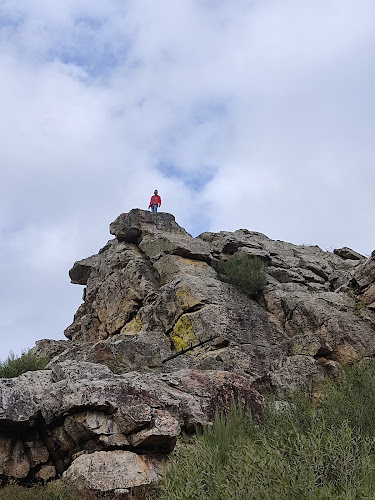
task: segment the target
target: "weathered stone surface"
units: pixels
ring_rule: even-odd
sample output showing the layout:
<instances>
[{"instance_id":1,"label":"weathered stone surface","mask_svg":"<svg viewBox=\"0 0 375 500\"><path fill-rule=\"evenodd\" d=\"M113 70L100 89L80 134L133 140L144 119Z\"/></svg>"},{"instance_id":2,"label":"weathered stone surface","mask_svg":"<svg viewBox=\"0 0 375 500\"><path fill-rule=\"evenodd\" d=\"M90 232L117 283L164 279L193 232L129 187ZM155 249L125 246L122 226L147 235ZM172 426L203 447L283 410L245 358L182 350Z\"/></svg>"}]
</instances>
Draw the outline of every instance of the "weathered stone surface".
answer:
<instances>
[{"instance_id":1,"label":"weathered stone surface","mask_svg":"<svg viewBox=\"0 0 375 500\"><path fill-rule=\"evenodd\" d=\"M28 475L31 467L25 448L24 444L20 439L4 436L0 436L0 475L7 477L14 478L25 479Z\"/></svg>"},{"instance_id":2,"label":"weathered stone surface","mask_svg":"<svg viewBox=\"0 0 375 500\"><path fill-rule=\"evenodd\" d=\"M253 406L256 411L261 411L261 406L257 394L252 391L250 382L242 376L225 372L221 373L209 371L205 372L190 370L161 374L131 372L120 376L112 373L106 367L85 362L64 361L53 367L52 372L55 383L50 389L49 397L44 399L39 406L41 413L47 424L52 424L57 414L69 412L71 408L78 408L82 407L99 408L108 412L113 412L117 407L145 404L161 409L168 407L168 411L176 417L182 425L192 426L196 423L204 424L215 412L214 406L226 403L221 397L230 398L230 394L236 394L242 390L243 396L248 402L249 407ZM181 393L181 386L186 385L190 380L191 388L200 387L200 396L204 395L204 400L201 401L202 407L198 405L196 399L187 391ZM220 396L224 379L228 392ZM180 387L175 389L175 384L169 381L180 380Z\"/></svg>"},{"instance_id":3,"label":"weathered stone surface","mask_svg":"<svg viewBox=\"0 0 375 500\"><path fill-rule=\"evenodd\" d=\"M168 412L157 410L153 418L153 426L149 429L145 429L131 435L129 438L130 443L136 450L140 449L144 451L162 452L167 453L171 452L176 444L177 438L180 432L180 426L177 420L171 416Z\"/></svg>"},{"instance_id":4,"label":"weathered stone surface","mask_svg":"<svg viewBox=\"0 0 375 500\"><path fill-rule=\"evenodd\" d=\"M329 357L340 362L348 362L360 358L368 353L375 354L375 338L374 331L370 323L364 322L355 312L355 302L349 295L330 292L312 293L302 288L298 289L289 283L284 286L265 290L264 297L265 305L289 337L297 337L294 345L300 344L303 353L305 353L303 346L310 343L311 335L318 337L328 345L330 350ZM314 355L318 355L319 348ZM348 344L350 347L350 356Z\"/></svg>"},{"instance_id":5,"label":"weathered stone surface","mask_svg":"<svg viewBox=\"0 0 375 500\"><path fill-rule=\"evenodd\" d=\"M212 259L210 245L201 240L193 238L189 235L173 234L148 234L143 237L139 245L139 247L153 262L156 261L164 255L172 254L200 261L210 262Z\"/></svg>"},{"instance_id":6,"label":"weathered stone surface","mask_svg":"<svg viewBox=\"0 0 375 500\"><path fill-rule=\"evenodd\" d=\"M42 371L28 372L19 376L18 378L6 379L0 379L0 430L12 429L17 424L23 424L28 427L33 425L38 416L39 405L42 400L52 381L52 372L47 370Z\"/></svg>"},{"instance_id":7,"label":"weathered stone surface","mask_svg":"<svg viewBox=\"0 0 375 500\"><path fill-rule=\"evenodd\" d=\"M368 305L366 306L372 310L375 310L375 284L370 284L369 286L362 294L358 295L358 299L364 303L362 304Z\"/></svg>"},{"instance_id":8,"label":"weathered stone surface","mask_svg":"<svg viewBox=\"0 0 375 500\"><path fill-rule=\"evenodd\" d=\"M288 343L290 347L290 355L305 355L310 356L316 358L329 357L333 357L334 349L327 340L322 337L319 334L314 333L308 334L297 336L292 337Z\"/></svg>"},{"instance_id":9,"label":"weathered stone surface","mask_svg":"<svg viewBox=\"0 0 375 500\"><path fill-rule=\"evenodd\" d=\"M94 491L117 493L123 494L130 493L130 489L134 489L142 485L150 483L157 480L161 474L161 462L159 458L148 455L140 455L127 451L111 451L107 452L96 452L79 456L64 474L63 477L68 480L73 481L82 487L88 488Z\"/></svg>"},{"instance_id":10,"label":"weathered stone surface","mask_svg":"<svg viewBox=\"0 0 375 500\"><path fill-rule=\"evenodd\" d=\"M37 465L42 464L48 461L49 457L49 452L47 448L43 442L39 440L32 440L34 441L29 441L25 442L31 467L35 467Z\"/></svg>"},{"instance_id":11,"label":"weathered stone surface","mask_svg":"<svg viewBox=\"0 0 375 500\"><path fill-rule=\"evenodd\" d=\"M345 265L342 259L334 254L329 252L325 252L316 246L296 245L280 241L275 241L260 233L248 231L243 228L232 233L225 232L215 233L204 233L197 237L211 244L218 254L232 254L239 250L249 252L260 257L269 262L270 266L287 269L292 269L296 272L300 272L304 269L315 273L325 280L334 269L345 269Z\"/></svg>"},{"instance_id":12,"label":"weathered stone surface","mask_svg":"<svg viewBox=\"0 0 375 500\"><path fill-rule=\"evenodd\" d=\"M169 282L178 275L189 275L212 278L216 277L216 273L214 269L206 263L199 260L190 259L175 255L165 255L154 263L154 268L158 271L163 285Z\"/></svg>"},{"instance_id":13,"label":"weathered stone surface","mask_svg":"<svg viewBox=\"0 0 375 500\"><path fill-rule=\"evenodd\" d=\"M86 302L80 306L75 314L73 323L65 329L64 334L68 339L74 340L78 339L80 341L95 341L109 337L107 333L97 317L95 315L92 306L92 302Z\"/></svg>"},{"instance_id":14,"label":"weathered stone surface","mask_svg":"<svg viewBox=\"0 0 375 500\"><path fill-rule=\"evenodd\" d=\"M143 303L148 294L155 292L158 288L158 283L155 277L146 263L139 261L134 261L129 263L125 269L115 272L109 276L99 289L97 294L93 303L93 308L101 324L108 335L112 335L120 331L123 326L128 322Z\"/></svg>"},{"instance_id":15,"label":"weathered stone surface","mask_svg":"<svg viewBox=\"0 0 375 500\"><path fill-rule=\"evenodd\" d=\"M124 269L128 263L138 258L142 258L142 254L136 245L124 242L119 242L115 239L107 242L107 244L100 250L98 254L79 261L75 262L72 268L69 272L72 282L77 284L88 285L90 289L94 290L101 282L115 270Z\"/></svg>"},{"instance_id":16,"label":"weathered stone surface","mask_svg":"<svg viewBox=\"0 0 375 500\"><path fill-rule=\"evenodd\" d=\"M87 283L85 302L81 305L76 314L72 325L66 329L65 334L69 339L84 341L95 341L119 333L125 325L147 301L148 297L156 293L159 287L159 276L155 270L133 245L115 242L108 245L104 248L95 261L97 268L91 273Z\"/></svg>"},{"instance_id":17,"label":"weathered stone surface","mask_svg":"<svg viewBox=\"0 0 375 500\"><path fill-rule=\"evenodd\" d=\"M70 346L68 341L64 340L43 339L36 342L35 347L31 349L31 353L40 358L47 358L51 359L60 354L66 349Z\"/></svg>"},{"instance_id":18,"label":"weathered stone surface","mask_svg":"<svg viewBox=\"0 0 375 500\"><path fill-rule=\"evenodd\" d=\"M270 385L272 389L277 391L294 390L299 387L304 386L309 390L313 390L313 383L320 379L321 381L324 376L324 370L318 365L314 359L308 356L297 355L286 358L273 371L268 374Z\"/></svg>"},{"instance_id":19,"label":"weathered stone surface","mask_svg":"<svg viewBox=\"0 0 375 500\"><path fill-rule=\"evenodd\" d=\"M344 259L358 260L362 260L366 258L366 257L362 255L348 247L344 247L339 249L334 249L334 254L335 254Z\"/></svg>"},{"instance_id":20,"label":"weathered stone surface","mask_svg":"<svg viewBox=\"0 0 375 500\"><path fill-rule=\"evenodd\" d=\"M40 468L40 470L36 472L35 477L37 480L46 482L47 481L56 477L56 470L54 466L50 465L44 465L44 466Z\"/></svg>"},{"instance_id":21,"label":"weathered stone surface","mask_svg":"<svg viewBox=\"0 0 375 500\"><path fill-rule=\"evenodd\" d=\"M155 303L139 309L136 319L138 324L142 324L142 328L147 331L154 331L167 332L172 342L174 349L178 351L211 339L211 341L191 352L186 358L198 357L197 363L201 366L202 358L212 349L218 349L215 345L216 339L222 339L226 346L242 346L249 353L251 345L253 353L254 369L262 370L265 352L284 338L282 331L271 321L267 313L255 302L234 287L220 281L213 277L183 274L177 276L161 288ZM232 369L236 369L237 357L232 360Z\"/></svg>"},{"instance_id":22,"label":"weathered stone surface","mask_svg":"<svg viewBox=\"0 0 375 500\"><path fill-rule=\"evenodd\" d=\"M375 283L375 259L368 259L363 263L359 266L357 268L354 274L353 279L353 285L355 289L359 292L364 292Z\"/></svg>"},{"instance_id":23,"label":"weathered stone surface","mask_svg":"<svg viewBox=\"0 0 375 500\"><path fill-rule=\"evenodd\" d=\"M99 268L100 264L100 257L97 255L92 256L77 262L75 262L72 268L69 272L69 275L73 284L77 284L86 285L88 280L90 276L93 271Z\"/></svg>"},{"instance_id":24,"label":"weathered stone surface","mask_svg":"<svg viewBox=\"0 0 375 500\"><path fill-rule=\"evenodd\" d=\"M83 361L105 365L111 369L114 373L123 373L133 371L154 371L162 367L162 351L164 358L172 353L169 347L166 336L158 332L150 333L146 334L142 332L131 335L119 335L104 341L94 343L86 342L77 343L67 349L61 354L53 359L53 362L48 365L48 368L59 362L67 360Z\"/></svg>"},{"instance_id":25,"label":"weathered stone surface","mask_svg":"<svg viewBox=\"0 0 375 500\"><path fill-rule=\"evenodd\" d=\"M255 249L260 251L264 251L263 245L269 238L262 233L247 231L249 230L239 230L232 233L223 231L216 233L205 232L197 237L209 243L218 254L233 254L241 247Z\"/></svg>"}]
</instances>

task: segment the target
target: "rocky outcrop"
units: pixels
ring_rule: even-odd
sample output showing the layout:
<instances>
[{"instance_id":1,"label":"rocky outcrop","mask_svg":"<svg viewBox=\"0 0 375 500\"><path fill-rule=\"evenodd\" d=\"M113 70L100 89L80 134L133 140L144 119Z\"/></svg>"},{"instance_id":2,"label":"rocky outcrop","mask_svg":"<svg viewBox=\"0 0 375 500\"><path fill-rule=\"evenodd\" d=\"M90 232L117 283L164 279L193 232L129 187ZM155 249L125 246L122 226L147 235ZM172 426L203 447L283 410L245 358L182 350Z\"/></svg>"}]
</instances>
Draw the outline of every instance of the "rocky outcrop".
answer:
<instances>
[{"instance_id":1,"label":"rocky outcrop","mask_svg":"<svg viewBox=\"0 0 375 500\"><path fill-rule=\"evenodd\" d=\"M262 399L246 378L228 372L183 370L171 373L159 374L131 372L118 376L105 366L81 361L54 361L50 369L27 373L16 378L0 380L0 476L28 480L47 480L65 472L67 478L79 477L90 485L95 483L95 487L105 481L105 490L113 490L131 488L152 480L155 472L174 446L181 429L190 432L211 422L216 410L227 411L231 400L240 398L245 406L258 415L262 410ZM117 480L105 473L105 464L118 463ZM93 471L103 471L93 476ZM139 475L139 470L143 470L143 475Z\"/></svg>"},{"instance_id":2,"label":"rocky outcrop","mask_svg":"<svg viewBox=\"0 0 375 500\"><path fill-rule=\"evenodd\" d=\"M157 478L161 467L181 431L190 432L211 422L216 411L226 411L234 398L258 415L262 412L262 391L293 389L302 385L313 393L316 382L328 374L337 373L342 365L375 354L375 262L346 247L327 253L316 246L304 246L273 240L260 233L241 229L234 232L206 233L194 238L178 225L171 214L152 213L137 209L119 216L109 227L114 237L97 254L75 263L69 273L72 282L84 286L83 301L66 333L67 341L40 341L33 351L37 356L52 358L46 370L22 375L16 379L0 380L0 476L25 480L49 480L61 474L93 490L122 495ZM215 263L237 252L261 259L268 265L266 284L255 301L235 286L219 280Z\"/></svg>"},{"instance_id":3,"label":"rocky outcrop","mask_svg":"<svg viewBox=\"0 0 375 500\"><path fill-rule=\"evenodd\" d=\"M35 347L31 349L31 353L40 358L44 358L51 359L57 356L67 349L71 347L71 343L66 340L43 339L43 340L36 341Z\"/></svg>"},{"instance_id":4,"label":"rocky outcrop","mask_svg":"<svg viewBox=\"0 0 375 500\"><path fill-rule=\"evenodd\" d=\"M116 236L98 254L75 264L70 272L73 283L86 284L85 299L66 335L75 342L105 343L88 349L113 351L115 346L135 343L134 354L147 335L148 346L145 350L144 370L168 371L184 367L233 371L246 376L255 383L266 378L281 366L292 366L292 378L300 379L299 369L288 358L295 356L309 356L314 369L311 373L325 376L324 360L347 363L366 355L372 355L375 349L374 334L375 318L370 307L375 299L370 285L375 279L371 276L366 284L360 273L368 277L370 261L347 247L326 253L316 246L301 246L270 239L263 234L242 229L234 232L206 233L194 238L176 224L172 215L160 213L154 214L140 210L133 210L128 214L121 214L111 226L111 232ZM218 280L214 263L237 251L264 260L268 265L267 283L259 300L254 301L234 286ZM174 351L183 351L192 345L199 346L179 359L162 363ZM118 363L117 372L143 368L137 363ZM151 348L161 353L158 361L151 361L146 357ZM77 347L71 355L77 360ZM275 382L276 389L284 387ZM90 356L87 360L101 359ZM118 345L114 339L122 339ZM113 363L108 365L116 371ZM369 307L361 308L362 303Z\"/></svg>"}]
</instances>

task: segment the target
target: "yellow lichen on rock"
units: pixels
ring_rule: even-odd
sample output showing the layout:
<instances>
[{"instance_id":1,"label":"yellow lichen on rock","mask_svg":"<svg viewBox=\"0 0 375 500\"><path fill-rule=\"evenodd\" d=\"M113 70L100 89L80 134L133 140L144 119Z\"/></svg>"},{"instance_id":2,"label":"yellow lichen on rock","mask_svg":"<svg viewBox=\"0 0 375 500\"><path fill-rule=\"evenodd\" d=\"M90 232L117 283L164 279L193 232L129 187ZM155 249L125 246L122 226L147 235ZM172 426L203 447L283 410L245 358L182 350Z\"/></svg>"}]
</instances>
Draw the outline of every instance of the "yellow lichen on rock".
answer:
<instances>
[{"instance_id":1,"label":"yellow lichen on rock","mask_svg":"<svg viewBox=\"0 0 375 500\"><path fill-rule=\"evenodd\" d=\"M134 335L138 333L142 330L143 326L143 325L139 317L135 317L122 328L120 333L126 335Z\"/></svg>"},{"instance_id":2,"label":"yellow lichen on rock","mask_svg":"<svg viewBox=\"0 0 375 500\"><path fill-rule=\"evenodd\" d=\"M193 326L191 320L185 315L180 318L176 324L171 335L171 339L174 345L174 347L178 352L191 346L191 344L195 344L199 342L194 332Z\"/></svg>"},{"instance_id":3,"label":"yellow lichen on rock","mask_svg":"<svg viewBox=\"0 0 375 500\"><path fill-rule=\"evenodd\" d=\"M352 363L360 358L360 352L357 352L355 347L344 341L341 345L335 347L332 357L333 360L338 362L343 365L351 364Z\"/></svg>"},{"instance_id":4,"label":"yellow lichen on rock","mask_svg":"<svg viewBox=\"0 0 375 500\"><path fill-rule=\"evenodd\" d=\"M203 271L204 271L209 267L207 263L203 261L190 259L188 258L184 258L180 257L182 263L188 264L194 267Z\"/></svg>"},{"instance_id":5,"label":"yellow lichen on rock","mask_svg":"<svg viewBox=\"0 0 375 500\"><path fill-rule=\"evenodd\" d=\"M201 302L198 298L193 295L192 290L188 287L184 285L181 286L176 289L176 295L180 303L181 307L184 312L187 311L193 307L200 304Z\"/></svg>"}]
</instances>

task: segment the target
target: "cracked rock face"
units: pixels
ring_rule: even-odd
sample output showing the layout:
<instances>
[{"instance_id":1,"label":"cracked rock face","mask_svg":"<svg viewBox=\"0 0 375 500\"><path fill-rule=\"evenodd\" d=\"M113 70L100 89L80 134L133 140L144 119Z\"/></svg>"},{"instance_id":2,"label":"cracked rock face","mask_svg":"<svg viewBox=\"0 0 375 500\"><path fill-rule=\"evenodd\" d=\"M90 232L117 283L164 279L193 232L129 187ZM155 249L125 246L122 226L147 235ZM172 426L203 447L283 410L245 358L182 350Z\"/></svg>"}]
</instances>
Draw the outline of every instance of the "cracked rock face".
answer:
<instances>
[{"instance_id":1,"label":"cracked rock face","mask_svg":"<svg viewBox=\"0 0 375 500\"><path fill-rule=\"evenodd\" d=\"M131 489L157 479L161 465L174 446L181 430L191 432L211 422L216 411L226 411L234 397L257 415L262 412L262 397L256 389L282 391L303 385L313 392L315 382L330 373L337 372L341 365L375 354L375 260L366 258L347 247L326 253L318 247L275 241L260 233L241 229L234 232L204 233L195 239L176 223L173 215L136 209L118 217L109 228L114 237L97 254L75 263L69 274L73 283L85 286L83 300L65 334L68 341L40 341L33 351L38 356L52 358L45 371L27 373L15 379L0 380L0 477L44 482L61 474L94 490L126 495ZM237 252L245 253L268 263L267 282L256 301L232 285L219 281L214 263Z\"/></svg>"}]
</instances>

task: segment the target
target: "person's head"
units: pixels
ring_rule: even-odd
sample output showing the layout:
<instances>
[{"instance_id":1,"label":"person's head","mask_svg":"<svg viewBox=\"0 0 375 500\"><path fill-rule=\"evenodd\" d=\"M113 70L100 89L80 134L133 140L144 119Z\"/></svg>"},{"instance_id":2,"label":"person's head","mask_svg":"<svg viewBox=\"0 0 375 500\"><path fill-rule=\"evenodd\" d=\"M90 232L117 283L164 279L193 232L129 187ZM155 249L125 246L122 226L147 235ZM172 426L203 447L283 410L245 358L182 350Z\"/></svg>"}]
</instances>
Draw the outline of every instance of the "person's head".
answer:
<instances>
[{"instance_id":1,"label":"person's head","mask_svg":"<svg viewBox=\"0 0 375 500\"><path fill-rule=\"evenodd\" d=\"M154 190L154 195L158 195L158 190Z\"/></svg>"}]
</instances>

